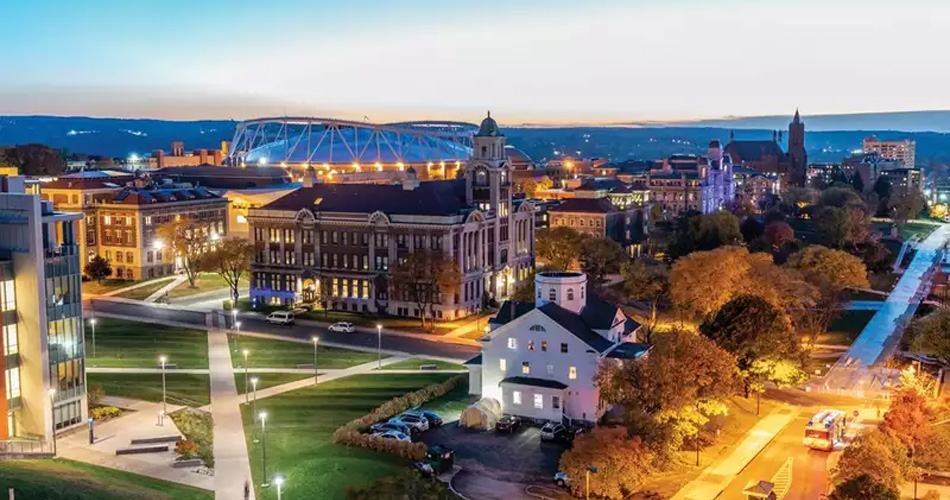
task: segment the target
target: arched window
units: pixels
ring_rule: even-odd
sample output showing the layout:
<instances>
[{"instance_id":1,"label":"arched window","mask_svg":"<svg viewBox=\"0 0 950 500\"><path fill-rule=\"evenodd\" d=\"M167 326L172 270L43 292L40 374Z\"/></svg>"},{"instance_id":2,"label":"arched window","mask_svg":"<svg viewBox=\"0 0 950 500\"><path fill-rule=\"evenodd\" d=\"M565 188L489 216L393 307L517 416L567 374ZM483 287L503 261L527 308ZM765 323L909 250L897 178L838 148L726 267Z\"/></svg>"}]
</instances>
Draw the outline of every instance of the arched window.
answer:
<instances>
[{"instance_id":1,"label":"arched window","mask_svg":"<svg viewBox=\"0 0 950 500\"><path fill-rule=\"evenodd\" d=\"M557 299L557 292L555 288L551 288L550 290L549 288L549 301L556 301Z\"/></svg>"},{"instance_id":2,"label":"arched window","mask_svg":"<svg viewBox=\"0 0 950 500\"><path fill-rule=\"evenodd\" d=\"M573 288L569 288L567 291L567 300L571 301L574 300L574 292Z\"/></svg>"},{"instance_id":3,"label":"arched window","mask_svg":"<svg viewBox=\"0 0 950 500\"><path fill-rule=\"evenodd\" d=\"M541 325L532 325L529 329L529 331L538 332L544 332L547 330Z\"/></svg>"},{"instance_id":4,"label":"arched window","mask_svg":"<svg viewBox=\"0 0 950 500\"><path fill-rule=\"evenodd\" d=\"M126 253L126 262L129 263L133 263L133 253L130 251Z\"/></svg>"},{"instance_id":5,"label":"arched window","mask_svg":"<svg viewBox=\"0 0 950 500\"><path fill-rule=\"evenodd\" d=\"M485 171L484 170L480 170L476 172L476 185L481 186L487 185L487 175Z\"/></svg>"}]
</instances>

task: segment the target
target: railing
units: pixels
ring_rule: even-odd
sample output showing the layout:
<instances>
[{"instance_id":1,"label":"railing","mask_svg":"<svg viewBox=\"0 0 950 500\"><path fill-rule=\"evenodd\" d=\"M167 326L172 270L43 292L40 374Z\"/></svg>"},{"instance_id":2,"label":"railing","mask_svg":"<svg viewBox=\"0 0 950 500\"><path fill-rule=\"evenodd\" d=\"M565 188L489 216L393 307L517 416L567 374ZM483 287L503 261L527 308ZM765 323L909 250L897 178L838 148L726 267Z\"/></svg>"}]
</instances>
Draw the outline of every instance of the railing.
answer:
<instances>
[{"instance_id":1,"label":"railing","mask_svg":"<svg viewBox=\"0 0 950 500\"><path fill-rule=\"evenodd\" d=\"M6 440L0 442L0 456L8 455L21 456L48 456L53 454L53 446L50 442L33 440Z\"/></svg>"}]
</instances>

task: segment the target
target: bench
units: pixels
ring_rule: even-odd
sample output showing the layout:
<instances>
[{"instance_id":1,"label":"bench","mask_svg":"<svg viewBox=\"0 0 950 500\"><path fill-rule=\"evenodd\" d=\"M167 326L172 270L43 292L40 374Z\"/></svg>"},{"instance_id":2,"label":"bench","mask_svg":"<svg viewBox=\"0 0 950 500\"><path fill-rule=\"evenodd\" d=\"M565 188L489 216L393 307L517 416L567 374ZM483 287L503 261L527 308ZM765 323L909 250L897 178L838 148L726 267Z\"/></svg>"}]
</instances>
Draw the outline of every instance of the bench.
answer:
<instances>
[{"instance_id":1,"label":"bench","mask_svg":"<svg viewBox=\"0 0 950 500\"><path fill-rule=\"evenodd\" d=\"M186 459L174 460L172 464L172 468L184 468L197 467L202 465L203 463L202 459L198 458L193 458L191 459Z\"/></svg>"},{"instance_id":2,"label":"bench","mask_svg":"<svg viewBox=\"0 0 950 500\"><path fill-rule=\"evenodd\" d=\"M130 440L130 445L142 445L162 443L175 443L184 438L180 435L166 435L164 436L158 436L143 438L138 438Z\"/></svg>"},{"instance_id":3,"label":"bench","mask_svg":"<svg viewBox=\"0 0 950 500\"><path fill-rule=\"evenodd\" d=\"M418 369L421 370L437 370L438 366L435 364L422 364L424 365L420 365Z\"/></svg>"},{"instance_id":4,"label":"bench","mask_svg":"<svg viewBox=\"0 0 950 500\"><path fill-rule=\"evenodd\" d=\"M115 452L116 455L126 455L137 454L154 453L165 452L169 451L169 447L166 443L161 445L140 446L134 447L118 448Z\"/></svg>"}]
</instances>

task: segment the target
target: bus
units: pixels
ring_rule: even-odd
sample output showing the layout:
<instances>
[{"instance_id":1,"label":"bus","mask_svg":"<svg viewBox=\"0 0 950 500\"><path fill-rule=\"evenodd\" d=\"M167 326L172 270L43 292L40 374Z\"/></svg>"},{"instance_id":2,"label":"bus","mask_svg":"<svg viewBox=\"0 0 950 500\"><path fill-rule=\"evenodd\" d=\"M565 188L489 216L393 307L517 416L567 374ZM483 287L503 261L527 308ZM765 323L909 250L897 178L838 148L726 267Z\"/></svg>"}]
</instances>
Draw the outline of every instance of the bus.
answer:
<instances>
[{"instance_id":1,"label":"bus","mask_svg":"<svg viewBox=\"0 0 950 500\"><path fill-rule=\"evenodd\" d=\"M846 413L839 410L822 410L815 415L809 420L805 430L805 434L803 442L805 446L816 450L833 451L836 445L843 442L846 420Z\"/></svg>"}]
</instances>

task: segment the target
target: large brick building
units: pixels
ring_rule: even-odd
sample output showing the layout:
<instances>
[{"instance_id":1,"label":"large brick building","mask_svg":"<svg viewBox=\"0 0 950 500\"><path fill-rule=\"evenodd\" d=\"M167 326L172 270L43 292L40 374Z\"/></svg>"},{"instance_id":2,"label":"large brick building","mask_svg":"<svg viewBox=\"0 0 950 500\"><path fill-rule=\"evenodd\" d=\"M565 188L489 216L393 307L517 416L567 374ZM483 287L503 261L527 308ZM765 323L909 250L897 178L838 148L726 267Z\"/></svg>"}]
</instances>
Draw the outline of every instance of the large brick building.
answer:
<instances>
[{"instance_id":1,"label":"large brick building","mask_svg":"<svg viewBox=\"0 0 950 500\"><path fill-rule=\"evenodd\" d=\"M808 162L807 154L804 143L805 139L805 126L797 109L788 130L788 152L783 151L780 145L781 138L778 132L774 130L772 140L736 140L734 132L730 134L730 141L725 147L725 152L732 160L734 164L749 167L763 174L771 174L778 175L783 186L793 185L798 186L804 186L806 181L806 173Z\"/></svg>"},{"instance_id":2,"label":"large brick building","mask_svg":"<svg viewBox=\"0 0 950 500\"><path fill-rule=\"evenodd\" d=\"M500 300L509 296L531 272L535 224L532 203L512 200L512 167L505 149L505 140L492 117L487 117L475 135L473 153L456 180L418 182L414 172L400 184L315 184L312 173L308 173L304 186L260 208L250 209L248 219L253 239L263 246L252 264L251 299L254 304L295 304L316 302L319 296L328 297L332 309L413 316L422 315L414 303L397 300L388 293L388 273L404 256L421 249L443 252L453 258L463 275L459 290L435 304L431 315L440 320L462 317L477 311L485 299Z\"/></svg>"}]
</instances>

